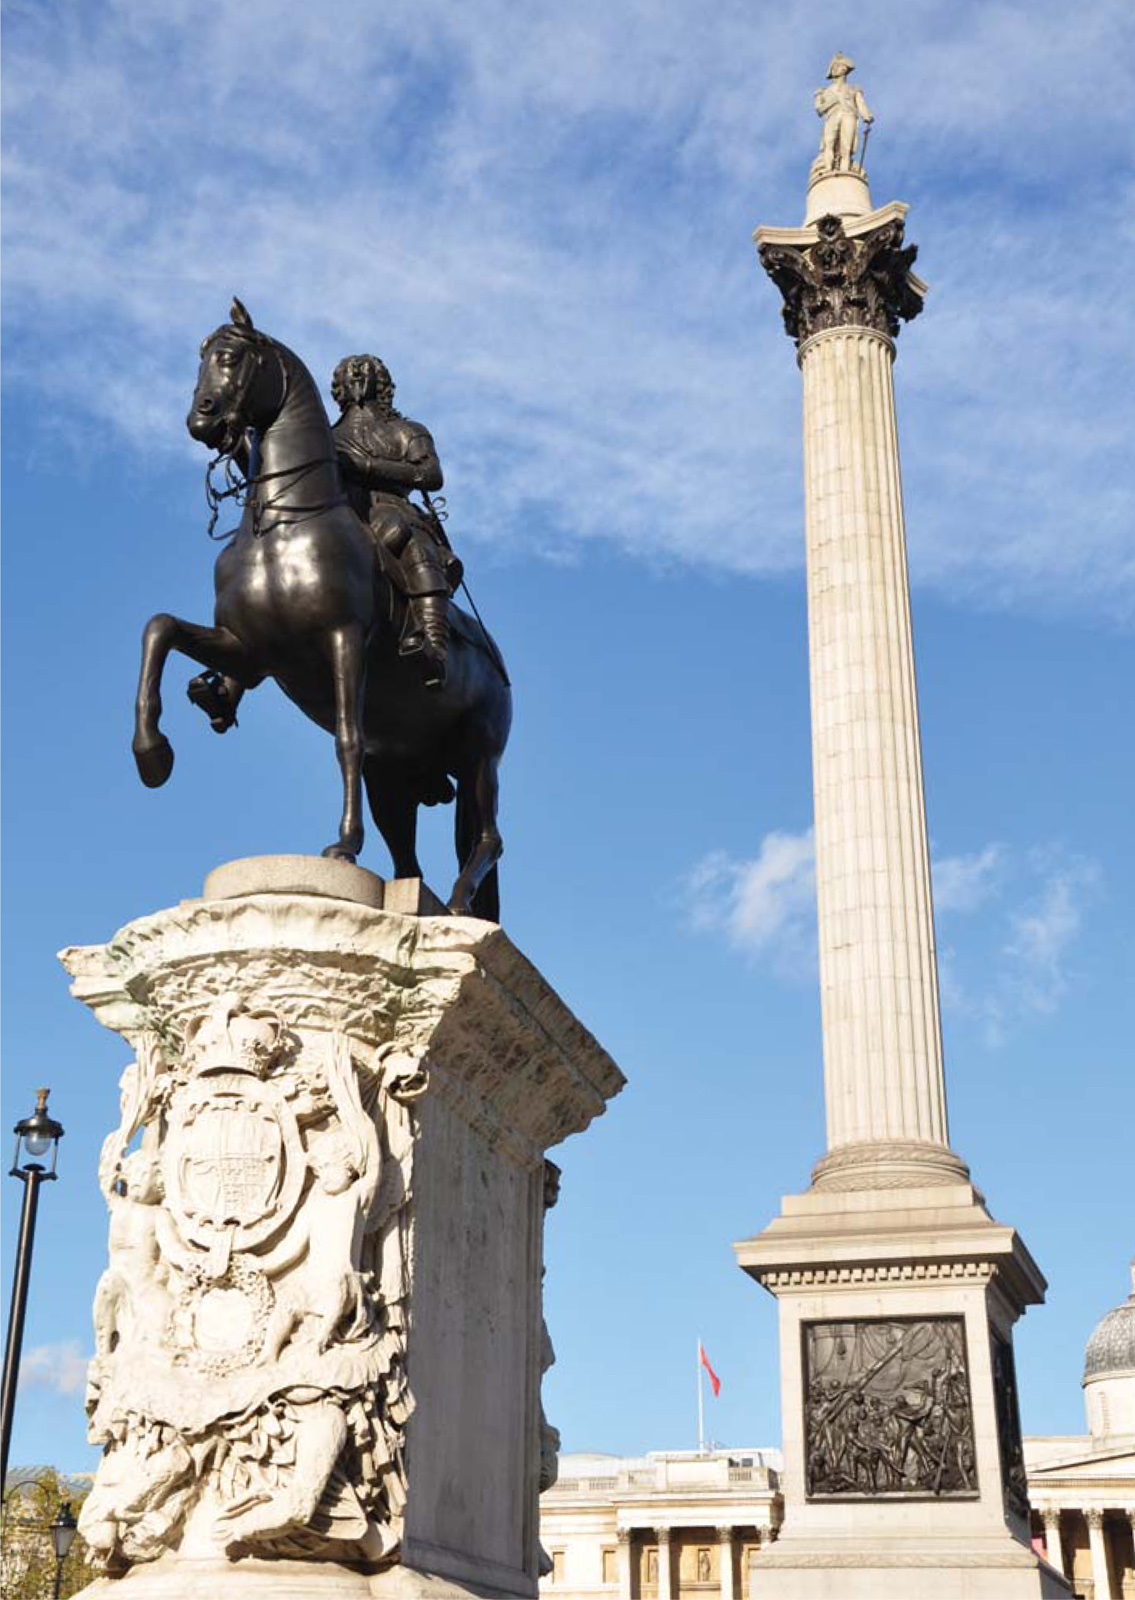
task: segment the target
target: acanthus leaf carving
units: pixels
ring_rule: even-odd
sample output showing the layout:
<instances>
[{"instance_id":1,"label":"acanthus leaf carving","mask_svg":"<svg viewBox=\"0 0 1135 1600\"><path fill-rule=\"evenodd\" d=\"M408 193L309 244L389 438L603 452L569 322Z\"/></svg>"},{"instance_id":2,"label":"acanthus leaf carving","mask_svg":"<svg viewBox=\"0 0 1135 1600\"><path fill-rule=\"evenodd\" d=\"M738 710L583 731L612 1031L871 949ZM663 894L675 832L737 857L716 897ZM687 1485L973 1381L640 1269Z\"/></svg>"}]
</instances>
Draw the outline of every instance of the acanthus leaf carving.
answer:
<instances>
[{"instance_id":1,"label":"acanthus leaf carving","mask_svg":"<svg viewBox=\"0 0 1135 1600\"><path fill-rule=\"evenodd\" d=\"M910 320L922 310L922 296L909 278L918 247L903 245L904 226L901 218L894 218L865 234L849 238L839 217L825 214L817 223L817 238L803 246L764 242L759 247L760 260L784 298L782 314L787 333L800 345L816 333L839 327L864 327L893 338L898 333L901 320Z\"/></svg>"}]
</instances>

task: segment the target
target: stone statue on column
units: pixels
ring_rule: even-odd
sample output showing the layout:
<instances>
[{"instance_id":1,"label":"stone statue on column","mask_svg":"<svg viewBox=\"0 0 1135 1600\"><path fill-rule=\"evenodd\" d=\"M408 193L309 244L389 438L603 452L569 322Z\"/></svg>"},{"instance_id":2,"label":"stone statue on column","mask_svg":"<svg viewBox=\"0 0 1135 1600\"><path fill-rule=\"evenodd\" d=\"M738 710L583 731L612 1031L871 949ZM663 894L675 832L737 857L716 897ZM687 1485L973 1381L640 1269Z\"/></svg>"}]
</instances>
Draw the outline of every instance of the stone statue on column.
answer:
<instances>
[{"instance_id":1,"label":"stone statue on column","mask_svg":"<svg viewBox=\"0 0 1135 1600\"><path fill-rule=\"evenodd\" d=\"M859 86L848 84L848 76L854 69L854 62L838 51L830 62L827 73L828 85L815 90L814 101L815 110L823 120L820 151L813 165L813 173L848 171L853 169L859 147L858 130L860 121L868 128L874 120Z\"/></svg>"}]
</instances>

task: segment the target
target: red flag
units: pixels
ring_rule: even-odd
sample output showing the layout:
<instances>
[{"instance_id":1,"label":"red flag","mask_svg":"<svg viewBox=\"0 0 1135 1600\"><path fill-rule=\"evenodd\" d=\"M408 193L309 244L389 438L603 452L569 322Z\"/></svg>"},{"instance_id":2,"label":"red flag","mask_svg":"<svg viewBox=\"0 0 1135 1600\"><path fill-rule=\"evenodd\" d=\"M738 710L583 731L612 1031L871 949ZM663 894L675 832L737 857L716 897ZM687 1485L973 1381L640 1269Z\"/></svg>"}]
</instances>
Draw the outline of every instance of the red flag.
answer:
<instances>
[{"instance_id":1,"label":"red flag","mask_svg":"<svg viewBox=\"0 0 1135 1600\"><path fill-rule=\"evenodd\" d=\"M714 1371L699 1340L699 1358L702 1365L708 1373L715 1399L718 1395L720 1388L720 1379Z\"/></svg>"}]
</instances>

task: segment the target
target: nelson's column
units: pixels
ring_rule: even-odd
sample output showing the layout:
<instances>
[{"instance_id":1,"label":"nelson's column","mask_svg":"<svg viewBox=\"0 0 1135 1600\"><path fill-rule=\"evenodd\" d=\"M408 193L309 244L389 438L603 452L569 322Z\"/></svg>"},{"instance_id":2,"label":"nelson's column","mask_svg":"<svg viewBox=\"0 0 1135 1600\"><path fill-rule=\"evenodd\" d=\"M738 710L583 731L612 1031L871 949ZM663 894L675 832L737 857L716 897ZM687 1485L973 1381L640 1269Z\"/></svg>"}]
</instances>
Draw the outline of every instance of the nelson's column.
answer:
<instances>
[{"instance_id":1,"label":"nelson's column","mask_svg":"<svg viewBox=\"0 0 1135 1600\"><path fill-rule=\"evenodd\" d=\"M760 260L785 299L783 314L802 375L812 745L827 1148L805 1193L784 1197L781 1213L762 1233L736 1246L739 1264L779 1300L785 1507L782 1535L761 1560L762 1594L782 1600L1053 1596L1070 1593L1063 1579L1031 1550L1012 1346L1012 1325L1028 1305L1042 1302L1046 1282L1013 1227L994 1221L949 1140L892 367L900 324L921 312L927 286L910 270L916 251L903 243L906 204L872 205L862 154L872 116L846 57L836 54L814 104L823 121L822 147L810 170L804 226L756 230Z\"/></svg>"}]
</instances>

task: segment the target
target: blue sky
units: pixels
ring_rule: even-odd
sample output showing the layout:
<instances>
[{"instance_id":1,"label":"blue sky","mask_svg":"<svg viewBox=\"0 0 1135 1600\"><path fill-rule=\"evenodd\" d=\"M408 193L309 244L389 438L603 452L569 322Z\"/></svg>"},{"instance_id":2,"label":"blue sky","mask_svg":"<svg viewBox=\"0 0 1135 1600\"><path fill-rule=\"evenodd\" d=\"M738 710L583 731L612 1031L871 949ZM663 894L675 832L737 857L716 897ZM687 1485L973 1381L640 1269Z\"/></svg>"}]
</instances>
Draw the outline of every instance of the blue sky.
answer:
<instances>
[{"instance_id":1,"label":"blue sky","mask_svg":"<svg viewBox=\"0 0 1135 1600\"><path fill-rule=\"evenodd\" d=\"M775 1307L733 1264L730 1243L766 1223L821 1151L823 1125L809 841L810 795L798 372L749 237L756 223L796 224L818 130L809 101L834 48L852 53L876 119L869 160L874 201L908 200L928 309L901 337L896 370L943 984L952 1135L998 1217L1017 1225L1051 1282L1049 1302L1020 1325L1018 1351L1026 1431L1081 1429L1080 1362L1090 1327L1125 1293L1132 1238L1131 626L1135 617L1129 279L1135 194L1129 151L1128 7L1115 4L636 5L370 4L283 8L263 0L10 4L5 39L4 362L4 1125L26 1113L42 1080L67 1128L60 1182L44 1195L13 1459L85 1467L80 1377L107 1226L94 1172L127 1049L70 1001L53 953L192 893L216 862L246 854L319 848L338 809L331 745L268 686L244 704L239 731L217 740L181 697L189 666L170 665L166 723L180 760L167 789L142 790L128 752L140 625L159 608L207 621L212 605L201 452L183 430L199 339L225 317L233 292L324 379L348 350L375 349L392 367L404 409L432 426L446 470L452 534L517 683L517 720L503 776L504 924L626 1070L631 1084L606 1118L560 1151L564 1193L549 1221L548 1320L558 1354L546 1404L569 1449L645 1450L693 1443L697 1338L724 1381L709 1420L721 1442L779 1442ZM428 875L447 889L449 815L427 826ZM19 1194L4 1182L3 1273L8 1282Z\"/></svg>"}]
</instances>

